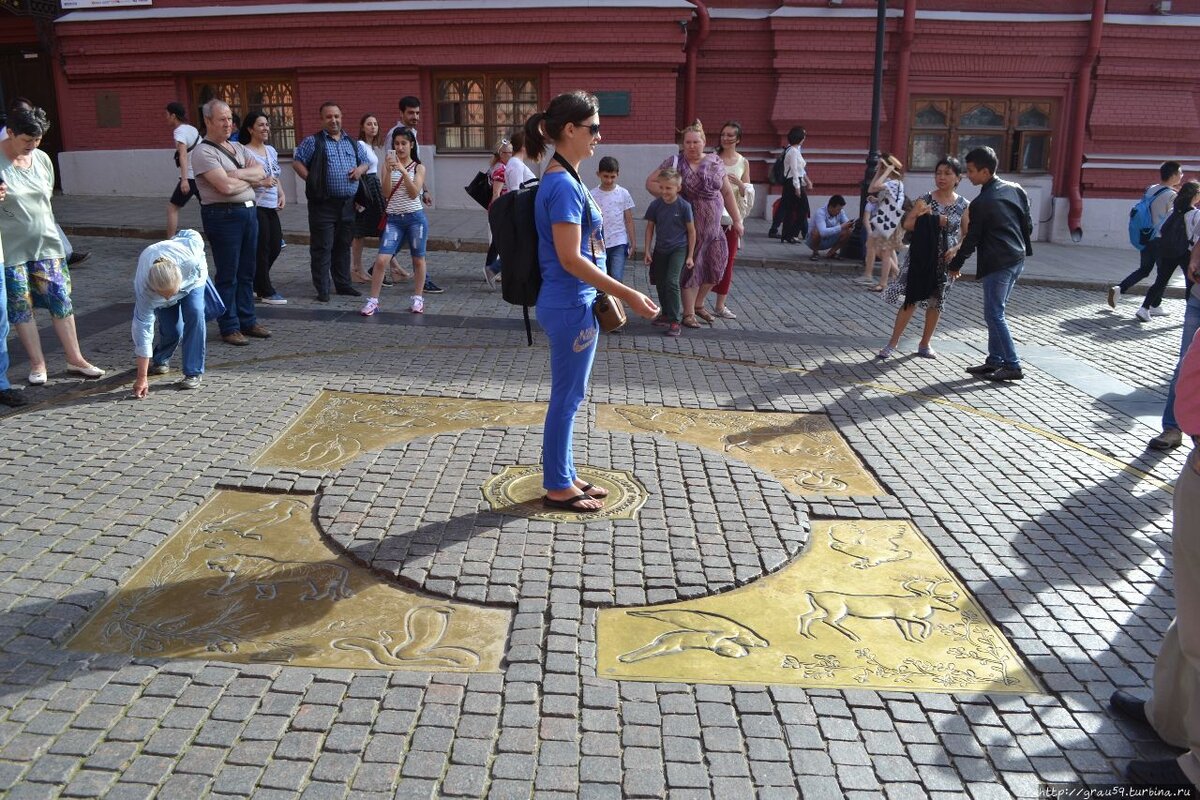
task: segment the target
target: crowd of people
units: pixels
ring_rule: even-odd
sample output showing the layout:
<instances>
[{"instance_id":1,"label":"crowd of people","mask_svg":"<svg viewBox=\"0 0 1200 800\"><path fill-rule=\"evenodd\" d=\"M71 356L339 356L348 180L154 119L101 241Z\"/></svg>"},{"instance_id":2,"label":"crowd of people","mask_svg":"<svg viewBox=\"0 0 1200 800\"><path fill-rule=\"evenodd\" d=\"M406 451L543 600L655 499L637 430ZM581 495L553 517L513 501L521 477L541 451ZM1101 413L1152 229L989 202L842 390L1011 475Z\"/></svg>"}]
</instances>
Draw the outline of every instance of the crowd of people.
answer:
<instances>
[{"instance_id":1,"label":"crowd of people","mask_svg":"<svg viewBox=\"0 0 1200 800\"><path fill-rule=\"evenodd\" d=\"M747 161L737 150L743 132L735 120L722 125L719 146L707 153L705 130L698 120L682 130L680 150L650 171L644 186L654 198L645 211L644 251L659 303L626 284L623 273L638 241L632 195L619 184L620 166L612 156L599 160L595 187L586 187L579 172L602 138L597 97L577 90L560 95L497 146L487 173L493 199L538 182L534 203L540 285L535 314L548 339L551 392L543 428L543 506L584 515L603 509L608 491L581 478L573 458L572 427L586 392L600 337L595 308L598 291L617 299L673 336L736 314L727 306L733 263L754 198ZM269 275L284 243L278 215L287 202L267 114L251 111L236 130L231 106L215 98L203 106L204 134L188 124L182 104L167 105L180 177L168 202L168 238L143 250L134 279L135 397L149 395L149 376L167 374L173 353L182 346L182 389L200 387L205 363L206 321L216 320L223 342L238 347L272 335L256 318L255 303L285 304ZM1005 317L1006 304L1032 250L1030 202L1019 184L999 178L996 152L980 147L936 163L933 189L911 200L905 192L903 164L891 153L880 156L865 214L863 281L898 308L891 337L876 358L890 359L918 306L926 312L917 356L937 358L930 342L951 289L972 254L983 286L988 357L966 372L994 381L1020 380L1023 372ZM418 149L419 99L407 97L400 102L401 119L385 136L376 116L363 116L357 139L345 133L338 104L321 105L322 129L297 145L292 167L304 183L310 234L311 275L317 302L328 302L331 294L362 296L354 282L371 282L361 314L376 314L384 284L413 278L410 312L424 312L424 294L441 291L428 277L425 260L430 196ZM50 124L44 111L25 102L10 110L0 143L0 403L18 407L27 401L8 382L7 334L11 323L30 360L29 384L46 383L47 367L34 320L35 307L48 311L71 373L94 379L105 374L81 353L72 310L69 243L52 216L53 164L39 146ZM1167 633L1155 671L1155 691L1149 703L1122 691L1111 697L1115 713L1151 726L1163 739L1189 749L1177 760L1131 763L1127 775L1137 783L1200 785L1200 665L1191 618L1200 612L1190 591L1200 567L1194 563L1195 487L1200 461L1193 449L1176 494L1175 541L1178 618ZM1157 278L1135 316L1143 322L1160 313L1163 291L1177 268L1186 269L1188 296L1180 354L1155 449L1178 447L1185 432L1200 431L1200 350L1189 346L1200 325L1200 301L1191 295L1200 267L1200 182L1185 182L1178 162L1166 162L1142 199L1148 221L1137 270L1107 292L1112 308L1131 287L1157 269ZM806 131L792 128L782 163L783 193L776 234L785 242L806 241L814 255L838 256L859 230L840 194L810 214L807 195L812 186L801 150ZM200 233L178 229L178 210L196 195L215 270L210 279ZM488 285L504 280L504 265L493 250L484 260ZM380 246L371 268L363 270L362 240L378 233ZM970 204L956 191L964 175L980 192ZM405 244L411 257L411 275L395 259ZM554 153L538 180L532 168L552 148Z\"/></svg>"}]
</instances>

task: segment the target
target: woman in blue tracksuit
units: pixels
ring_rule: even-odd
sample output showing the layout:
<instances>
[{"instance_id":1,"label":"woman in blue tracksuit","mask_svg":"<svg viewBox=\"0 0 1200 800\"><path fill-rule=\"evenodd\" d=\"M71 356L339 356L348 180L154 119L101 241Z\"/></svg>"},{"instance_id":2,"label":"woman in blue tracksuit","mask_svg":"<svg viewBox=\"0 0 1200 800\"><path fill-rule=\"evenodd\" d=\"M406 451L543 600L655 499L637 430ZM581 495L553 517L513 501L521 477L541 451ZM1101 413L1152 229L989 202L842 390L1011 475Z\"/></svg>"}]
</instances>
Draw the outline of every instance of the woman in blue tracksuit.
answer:
<instances>
[{"instance_id":1,"label":"woman in blue tracksuit","mask_svg":"<svg viewBox=\"0 0 1200 800\"><path fill-rule=\"evenodd\" d=\"M577 91L556 96L545 111L533 115L525 124L527 154L536 161L552 142L556 154L543 175L537 194L535 212L542 283L536 307L537 319L550 341L552 390L543 429L544 507L583 513L599 510L608 491L580 480L576 472L572 455L572 424L586 391L598 339L598 327L592 308L598 289L623 300L641 317L652 318L659 310L651 299L606 275L600 212L577 175L580 162L592 155L599 140L598 99L584 91Z\"/></svg>"}]
</instances>

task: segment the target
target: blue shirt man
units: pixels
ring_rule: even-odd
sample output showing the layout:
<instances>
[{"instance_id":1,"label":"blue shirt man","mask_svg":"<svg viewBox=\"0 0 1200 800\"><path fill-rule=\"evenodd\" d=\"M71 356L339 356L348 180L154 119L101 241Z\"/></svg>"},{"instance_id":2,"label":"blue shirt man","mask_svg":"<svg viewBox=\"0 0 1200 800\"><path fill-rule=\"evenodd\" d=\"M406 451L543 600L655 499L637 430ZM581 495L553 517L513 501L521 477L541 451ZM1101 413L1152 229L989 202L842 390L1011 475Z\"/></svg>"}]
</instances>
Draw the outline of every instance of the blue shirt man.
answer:
<instances>
[{"instance_id":1,"label":"blue shirt man","mask_svg":"<svg viewBox=\"0 0 1200 800\"><path fill-rule=\"evenodd\" d=\"M849 238L853 228L853 224L845 212L846 201L842 195L833 195L825 206L819 208L813 213L812 224L807 242L813 253L813 260L819 259L819 250L828 250L827 258L836 258L839 250Z\"/></svg>"},{"instance_id":2,"label":"blue shirt man","mask_svg":"<svg viewBox=\"0 0 1200 800\"><path fill-rule=\"evenodd\" d=\"M350 250L353 237L354 201L359 179L369 169L369 164L362 160L355 141L342 131L342 113L337 104L328 101L321 105L322 131L305 138L294 152L293 168L301 179L305 181L310 235L310 268L318 302L328 302L332 288L340 295L360 296L361 292L353 287L350 272ZM320 174L309 173L320 141L325 170Z\"/></svg>"}]
</instances>

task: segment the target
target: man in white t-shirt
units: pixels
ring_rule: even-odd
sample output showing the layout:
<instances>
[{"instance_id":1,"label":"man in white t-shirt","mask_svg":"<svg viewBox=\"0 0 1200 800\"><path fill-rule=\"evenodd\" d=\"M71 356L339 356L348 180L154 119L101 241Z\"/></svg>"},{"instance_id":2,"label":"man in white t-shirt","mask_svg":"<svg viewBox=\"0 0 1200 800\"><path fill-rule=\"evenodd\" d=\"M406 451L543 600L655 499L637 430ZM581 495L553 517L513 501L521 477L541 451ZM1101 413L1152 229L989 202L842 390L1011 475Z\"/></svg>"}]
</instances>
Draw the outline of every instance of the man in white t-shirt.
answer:
<instances>
[{"instance_id":1,"label":"man in white t-shirt","mask_svg":"<svg viewBox=\"0 0 1200 800\"><path fill-rule=\"evenodd\" d=\"M167 209L167 239L173 238L178 228L179 209L186 205L193 196L198 196L194 173L191 164L191 152L199 144L201 137L197 129L186 122L187 113L185 108L180 102L171 102L165 108L167 121L173 128L174 157L179 170L180 178L168 202Z\"/></svg>"}]
</instances>

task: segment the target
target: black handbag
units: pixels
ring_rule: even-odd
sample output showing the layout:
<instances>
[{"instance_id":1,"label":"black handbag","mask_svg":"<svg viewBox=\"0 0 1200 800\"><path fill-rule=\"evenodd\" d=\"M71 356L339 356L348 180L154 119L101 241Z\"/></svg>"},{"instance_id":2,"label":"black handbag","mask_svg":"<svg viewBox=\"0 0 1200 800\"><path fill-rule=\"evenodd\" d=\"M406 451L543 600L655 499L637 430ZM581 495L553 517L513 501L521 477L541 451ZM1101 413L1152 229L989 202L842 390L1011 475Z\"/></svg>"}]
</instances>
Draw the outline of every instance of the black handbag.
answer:
<instances>
[{"instance_id":1,"label":"black handbag","mask_svg":"<svg viewBox=\"0 0 1200 800\"><path fill-rule=\"evenodd\" d=\"M481 170L465 188L466 193L482 207L485 209L489 208L492 200L492 185L487 173Z\"/></svg>"}]
</instances>

